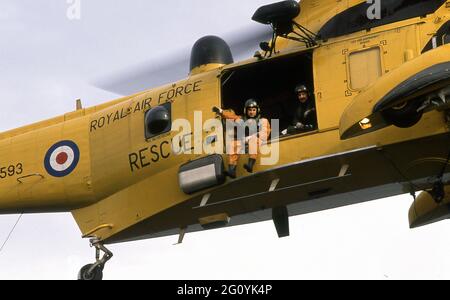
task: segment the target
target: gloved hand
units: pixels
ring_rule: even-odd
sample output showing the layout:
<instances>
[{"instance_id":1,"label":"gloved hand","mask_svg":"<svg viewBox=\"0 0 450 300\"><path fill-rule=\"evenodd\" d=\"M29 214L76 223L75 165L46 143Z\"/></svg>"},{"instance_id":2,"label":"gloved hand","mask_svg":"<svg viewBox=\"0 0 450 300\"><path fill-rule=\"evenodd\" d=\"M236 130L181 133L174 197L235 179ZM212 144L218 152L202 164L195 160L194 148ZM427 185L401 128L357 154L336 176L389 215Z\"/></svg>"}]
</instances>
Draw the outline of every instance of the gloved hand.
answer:
<instances>
[{"instance_id":1,"label":"gloved hand","mask_svg":"<svg viewBox=\"0 0 450 300\"><path fill-rule=\"evenodd\" d=\"M245 137L245 143L248 144L251 139L257 135L253 135Z\"/></svg>"},{"instance_id":2,"label":"gloved hand","mask_svg":"<svg viewBox=\"0 0 450 300\"><path fill-rule=\"evenodd\" d=\"M215 106L212 108L212 111L218 114L222 114L223 110L222 109Z\"/></svg>"},{"instance_id":3,"label":"gloved hand","mask_svg":"<svg viewBox=\"0 0 450 300\"><path fill-rule=\"evenodd\" d=\"M315 108L314 108L307 110L304 114L305 117L308 117L308 115L315 111Z\"/></svg>"},{"instance_id":4,"label":"gloved hand","mask_svg":"<svg viewBox=\"0 0 450 300\"><path fill-rule=\"evenodd\" d=\"M297 129L304 129L305 125L299 122L295 125L296 130Z\"/></svg>"}]
</instances>

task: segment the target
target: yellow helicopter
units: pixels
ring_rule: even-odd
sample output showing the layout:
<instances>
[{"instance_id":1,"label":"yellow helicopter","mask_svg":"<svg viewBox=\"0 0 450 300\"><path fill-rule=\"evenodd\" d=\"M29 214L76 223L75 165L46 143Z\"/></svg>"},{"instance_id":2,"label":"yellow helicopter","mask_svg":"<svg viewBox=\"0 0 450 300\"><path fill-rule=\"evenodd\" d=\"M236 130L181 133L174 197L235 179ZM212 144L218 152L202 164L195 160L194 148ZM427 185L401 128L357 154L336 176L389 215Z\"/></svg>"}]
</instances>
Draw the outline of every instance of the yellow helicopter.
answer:
<instances>
[{"instance_id":1,"label":"yellow helicopter","mask_svg":"<svg viewBox=\"0 0 450 300\"><path fill-rule=\"evenodd\" d=\"M104 265L113 256L105 244L178 234L180 244L186 233L230 225L237 225L273 219L279 237L290 235L288 217L400 194L425 191L416 198L409 213L411 226L416 227L447 218L447 166L450 156L448 125L448 105L450 74L450 5L448 1L385 1L378 5L362 1L303 0L299 3L295 1L284 1L259 8L252 19L273 28L272 40L261 43L261 50L248 60L234 63L229 49L222 39L210 36L201 39L194 45L191 56L191 72L186 79L89 108L77 103L77 109L61 116L0 134L0 213L71 212L83 234L96 247L96 262L81 268L79 278L84 280L101 279ZM246 153L240 158L235 179L226 177L228 158L223 146L224 135L220 116L212 108L231 109L240 114L248 98L257 98L263 116L272 122L272 135L251 173L244 169ZM295 105L294 87L300 82L309 87L316 112L316 125L310 130L290 131L289 105ZM187 131L176 130L180 119L191 125ZM203 120L211 120L211 126L205 126Z\"/></svg>"}]
</instances>

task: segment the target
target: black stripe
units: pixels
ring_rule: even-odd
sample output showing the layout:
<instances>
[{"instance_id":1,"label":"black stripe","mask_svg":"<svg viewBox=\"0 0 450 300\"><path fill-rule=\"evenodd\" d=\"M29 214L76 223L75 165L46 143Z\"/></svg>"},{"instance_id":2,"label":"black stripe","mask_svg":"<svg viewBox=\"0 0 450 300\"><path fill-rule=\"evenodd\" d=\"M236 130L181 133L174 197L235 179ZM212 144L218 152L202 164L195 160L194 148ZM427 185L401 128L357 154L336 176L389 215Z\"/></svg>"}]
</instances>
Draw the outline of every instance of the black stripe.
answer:
<instances>
[{"instance_id":1,"label":"black stripe","mask_svg":"<svg viewBox=\"0 0 450 300\"><path fill-rule=\"evenodd\" d=\"M367 12L372 5L372 4L365 2L352 7L335 16L326 23L319 31L319 37L324 40L356 32L362 30L367 30L376 27L404 20L429 14L434 12L446 2L446 0L383 0L381 3L381 19L370 20L367 16Z\"/></svg>"},{"instance_id":2,"label":"black stripe","mask_svg":"<svg viewBox=\"0 0 450 300\"><path fill-rule=\"evenodd\" d=\"M442 25L435 35L437 39L437 45L438 47L443 45L443 36L447 34L448 35L450 35L450 21L447 21L446 23ZM434 38L431 38L422 51L422 54L428 51L433 49L432 40Z\"/></svg>"}]
</instances>

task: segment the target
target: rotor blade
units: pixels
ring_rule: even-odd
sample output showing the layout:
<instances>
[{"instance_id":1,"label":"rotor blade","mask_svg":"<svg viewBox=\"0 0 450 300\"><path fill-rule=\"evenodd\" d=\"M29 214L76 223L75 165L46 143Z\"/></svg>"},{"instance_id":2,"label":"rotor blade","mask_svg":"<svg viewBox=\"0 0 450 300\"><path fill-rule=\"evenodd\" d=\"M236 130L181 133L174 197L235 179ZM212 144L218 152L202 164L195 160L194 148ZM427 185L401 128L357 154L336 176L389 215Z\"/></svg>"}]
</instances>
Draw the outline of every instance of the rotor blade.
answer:
<instances>
[{"instance_id":1,"label":"rotor blade","mask_svg":"<svg viewBox=\"0 0 450 300\"><path fill-rule=\"evenodd\" d=\"M187 48L186 51L181 51L172 55L170 59L167 58L159 61L148 61L117 72L117 75L109 75L95 81L91 84L101 89L121 95L129 95L168 83L180 80L187 76L188 70L189 55Z\"/></svg>"},{"instance_id":2,"label":"rotor blade","mask_svg":"<svg viewBox=\"0 0 450 300\"><path fill-rule=\"evenodd\" d=\"M180 80L188 76L189 70L190 54L191 48L186 47L171 54L162 59L147 61L135 66L130 67L115 73L119 75L110 75L93 81L93 85L104 90L112 92L121 95L130 95L148 89ZM233 54L234 60L236 62L253 56L254 52L259 48L259 43L270 39L272 34L271 27L258 25L257 27L252 26L241 30L238 32L233 32L226 34L222 37L229 45ZM192 45L196 42L192 40Z\"/></svg>"}]
</instances>

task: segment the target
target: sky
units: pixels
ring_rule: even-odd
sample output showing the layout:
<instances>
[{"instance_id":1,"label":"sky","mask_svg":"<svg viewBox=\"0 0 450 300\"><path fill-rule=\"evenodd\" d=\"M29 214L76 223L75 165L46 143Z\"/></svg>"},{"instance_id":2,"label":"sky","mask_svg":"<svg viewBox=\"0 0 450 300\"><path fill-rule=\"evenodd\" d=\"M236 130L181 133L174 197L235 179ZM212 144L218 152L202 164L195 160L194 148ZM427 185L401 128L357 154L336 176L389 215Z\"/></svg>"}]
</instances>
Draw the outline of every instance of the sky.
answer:
<instances>
[{"instance_id":1,"label":"sky","mask_svg":"<svg viewBox=\"0 0 450 300\"><path fill-rule=\"evenodd\" d=\"M85 108L120 97L91 85L98 79L133 66L163 61L191 46L202 35L239 33L240 29L252 23L251 16L258 7L273 1L253 0L228 0L224 1L200 0L147 1L143 0L81 0L80 18L68 19L68 10L75 0L0 0L0 132L75 110L75 99L81 98ZM268 222L187 234L182 245L172 245L178 240L175 236L107 246L115 255L105 266L104 279L334 279L450 279L450 241L446 237L450 224L446 221L410 231L408 225L408 209L413 199L409 195L384 199L337 209L290 218L291 237L278 239L272 222ZM82 236L70 213L24 215L0 256L0 279L76 279L79 268L94 261L94 250ZM0 216L0 246L6 238L18 215Z\"/></svg>"}]
</instances>

